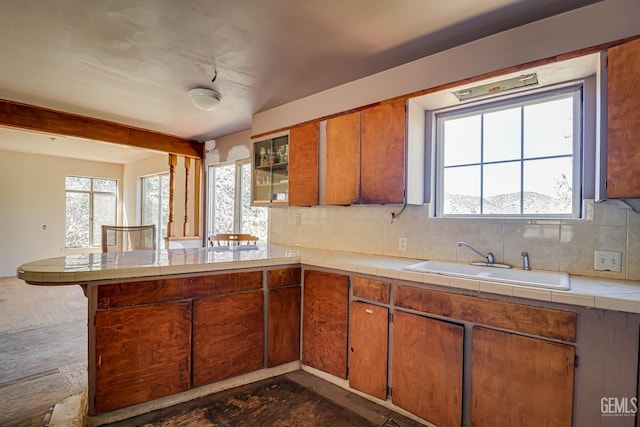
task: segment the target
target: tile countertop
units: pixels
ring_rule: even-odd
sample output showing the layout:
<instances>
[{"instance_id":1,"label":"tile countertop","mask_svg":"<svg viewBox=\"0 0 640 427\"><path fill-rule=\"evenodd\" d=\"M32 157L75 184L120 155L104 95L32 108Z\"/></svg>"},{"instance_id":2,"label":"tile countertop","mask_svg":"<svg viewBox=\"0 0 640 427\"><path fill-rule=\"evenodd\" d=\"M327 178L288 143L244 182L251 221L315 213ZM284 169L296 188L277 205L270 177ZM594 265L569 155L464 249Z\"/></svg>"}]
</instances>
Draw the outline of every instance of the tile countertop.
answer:
<instances>
[{"instance_id":1,"label":"tile countertop","mask_svg":"<svg viewBox=\"0 0 640 427\"><path fill-rule=\"evenodd\" d=\"M193 273L294 264L322 267L383 277L477 291L481 293L487 293L634 313L640 313L640 282L576 276L571 276L571 291L561 291L487 282L433 274L406 271L401 268L422 260L319 249L260 244L257 249L236 251L217 251L210 248L179 249L117 253L97 253L65 256L26 263L17 269L18 277L29 283L39 285L56 285L83 284L89 282L115 279Z\"/></svg>"}]
</instances>

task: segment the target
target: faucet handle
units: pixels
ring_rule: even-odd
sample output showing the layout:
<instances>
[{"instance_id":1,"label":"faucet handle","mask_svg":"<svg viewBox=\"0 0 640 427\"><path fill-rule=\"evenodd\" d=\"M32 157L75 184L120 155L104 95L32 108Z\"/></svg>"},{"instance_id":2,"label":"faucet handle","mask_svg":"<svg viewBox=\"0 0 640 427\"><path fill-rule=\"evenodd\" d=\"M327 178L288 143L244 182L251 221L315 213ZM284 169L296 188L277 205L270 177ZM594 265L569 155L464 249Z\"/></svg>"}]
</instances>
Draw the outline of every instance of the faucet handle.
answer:
<instances>
[{"instance_id":1,"label":"faucet handle","mask_svg":"<svg viewBox=\"0 0 640 427\"><path fill-rule=\"evenodd\" d=\"M523 270L531 270L530 265L528 252L524 251L520 254L523 258Z\"/></svg>"},{"instance_id":2,"label":"faucet handle","mask_svg":"<svg viewBox=\"0 0 640 427\"><path fill-rule=\"evenodd\" d=\"M486 257L487 261L489 264L493 264L495 261L495 255L491 252L489 252Z\"/></svg>"}]
</instances>

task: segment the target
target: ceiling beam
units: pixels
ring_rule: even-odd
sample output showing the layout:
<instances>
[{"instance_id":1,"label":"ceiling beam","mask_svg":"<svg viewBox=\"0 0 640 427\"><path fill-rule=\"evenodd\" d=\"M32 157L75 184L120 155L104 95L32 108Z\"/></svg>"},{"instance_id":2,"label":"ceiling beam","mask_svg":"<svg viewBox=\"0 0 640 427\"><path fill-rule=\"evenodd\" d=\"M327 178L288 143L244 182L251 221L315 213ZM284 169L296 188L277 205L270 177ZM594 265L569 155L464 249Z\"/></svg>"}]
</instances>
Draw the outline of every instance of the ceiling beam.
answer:
<instances>
[{"instance_id":1,"label":"ceiling beam","mask_svg":"<svg viewBox=\"0 0 640 427\"><path fill-rule=\"evenodd\" d=\"M123 145L131 147L153 150L196 158L203 158L203 145L195 141L152 131L94 118L49 109L0 99L0 126L4 126L58 135L68 136Z\"/></svg>"}]
</instances>

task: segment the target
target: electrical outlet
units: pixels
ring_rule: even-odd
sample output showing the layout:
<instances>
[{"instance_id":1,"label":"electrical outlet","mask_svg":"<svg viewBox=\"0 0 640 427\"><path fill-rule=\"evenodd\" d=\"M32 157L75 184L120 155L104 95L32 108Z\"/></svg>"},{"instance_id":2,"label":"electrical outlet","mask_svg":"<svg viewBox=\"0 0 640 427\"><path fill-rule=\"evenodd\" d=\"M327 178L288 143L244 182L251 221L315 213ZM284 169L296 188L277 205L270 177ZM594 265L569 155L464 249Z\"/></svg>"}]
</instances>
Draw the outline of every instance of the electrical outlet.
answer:
<instances>
[{"instance_id":1,"label":"electrical outlet","mask_svg":"<svg viewBox=\"0 0 640 427\"><path fill-rule=\"evenodd\" d=\"M621 272L621 252L607 251L595 251L594 260L594 270L601 271L608 271Z\"/></svg>"},{"instance_id":2,"label":"electrical outlet","mask_svg":"<svg viewBox=\"0 0 640 427\"><path fill-rule=\"evenodd\" d=\"M398 242L398 250L401 251L407 251L408 245L408 238L406 237L399 237Z\"/></svg>"}]
</instances>

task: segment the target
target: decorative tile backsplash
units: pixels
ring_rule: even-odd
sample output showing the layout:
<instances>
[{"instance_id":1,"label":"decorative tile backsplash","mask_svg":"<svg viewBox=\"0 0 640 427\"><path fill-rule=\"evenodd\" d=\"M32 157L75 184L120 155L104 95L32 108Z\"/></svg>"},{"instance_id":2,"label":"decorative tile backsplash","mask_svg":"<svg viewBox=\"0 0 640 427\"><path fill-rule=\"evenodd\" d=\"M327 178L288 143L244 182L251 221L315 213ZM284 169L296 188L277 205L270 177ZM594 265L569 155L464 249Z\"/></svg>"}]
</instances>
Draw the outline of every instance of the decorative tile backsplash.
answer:
<instances>
[{"instance_id":1,"label":"decorative tile backsplash","mask_svg":"<svg viewBox=\"0 0 640 427\"><path fill-rule=\"evenodd\" d=\"M497 262L505 262L519 269L522 265L521 251L528 252L532 269L565 271L571 274L619 279L640 280L640 215L620 201L610 201L599 203L588 200L584 203L585 220L470 219L428 218L429 206L408 206L402 214L391 223L391 213L400 210L398 205L379 206L357 205L347 207L331 206L272 208L270 218L270 242L276 244L342 250L374 254L423 259L466 262L478 260L479 256L466 248L457 246L457 241L465 241L484 253L493 251ZM593 271L594 250L622 252L622 272ZM408 237L408 251L398 251L398 237ZM296 215L300 215L297 226Z\"/></svg>"}]
</instances>

